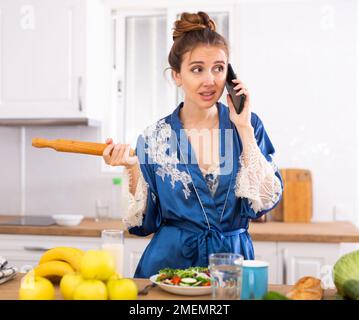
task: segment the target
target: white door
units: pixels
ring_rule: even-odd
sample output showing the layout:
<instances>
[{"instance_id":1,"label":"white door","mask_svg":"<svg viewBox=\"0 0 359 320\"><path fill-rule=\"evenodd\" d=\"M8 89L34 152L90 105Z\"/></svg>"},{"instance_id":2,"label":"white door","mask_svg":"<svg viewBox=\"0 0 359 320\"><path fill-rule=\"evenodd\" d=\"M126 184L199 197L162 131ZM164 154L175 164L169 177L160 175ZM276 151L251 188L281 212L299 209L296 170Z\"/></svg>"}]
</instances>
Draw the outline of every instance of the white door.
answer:
<instances>
[{"instance_id":1,"label":"white door","mask_svg":"<svg viewBox=\"0 0 359 320\"><path fill-rule=\"evenodd\" d=\"M70 117L81 115L82 109L83 71L84 65L81 58L85 36L84 27L84 9L80 7L84 2L72 0L31 0L25 2L21 0L4 0L0 4L0 118Z\"/></svg>"},{"instance_id":2,"label":"white door","mask_svg":"<svg viewBox=\"0 0 359 320\"><path fill-rule=\"evenodd\" d=\"M265 261L269 263L268 278L269 285L270 284L278 284L282 281L281 280L278 276L277 251L277 243L275 242L263 241L255 241L253 242L255 257L255 259Z\"/></svg>"},{"instance_id":3,"label":"white door","mask_svg":"<svg viewBox=\"0 0 359 320\"><path fill-rule=\"evenodd\" d=\"M333 285L331 270L340 255L340 244L336 243L306 243L282 242L278 244L278 256L280 261L278 270L280 274L282 274L284 280L284 284L288 284L292 285L302 277L307 276L312 276L321 279L325 287L333 287Z\"/></svg>"}]
</instances>

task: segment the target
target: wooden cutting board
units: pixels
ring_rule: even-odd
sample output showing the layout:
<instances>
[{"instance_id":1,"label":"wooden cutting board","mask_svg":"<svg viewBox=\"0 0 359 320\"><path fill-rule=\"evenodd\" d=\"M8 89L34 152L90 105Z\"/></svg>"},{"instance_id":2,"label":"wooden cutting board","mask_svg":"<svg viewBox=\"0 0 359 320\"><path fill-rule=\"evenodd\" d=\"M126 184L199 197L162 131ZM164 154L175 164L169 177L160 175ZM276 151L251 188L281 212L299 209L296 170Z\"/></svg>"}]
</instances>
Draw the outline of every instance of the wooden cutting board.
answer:
<instances>
[{"instance_id":1,"label":"wooden cutting board","mask_svg":"<svg viewBox=\"0 0 359 320\"><path fill-rule=\"evenodd\" d=\"M311 222L312 216L313 199L312 194L312 176L310 171L305 169L281 169L280 171L283 181L283 185L284 187L282 199L276 208L269 213L274 221L297 222L307 223Z\"/></svg>"}]
</instances>

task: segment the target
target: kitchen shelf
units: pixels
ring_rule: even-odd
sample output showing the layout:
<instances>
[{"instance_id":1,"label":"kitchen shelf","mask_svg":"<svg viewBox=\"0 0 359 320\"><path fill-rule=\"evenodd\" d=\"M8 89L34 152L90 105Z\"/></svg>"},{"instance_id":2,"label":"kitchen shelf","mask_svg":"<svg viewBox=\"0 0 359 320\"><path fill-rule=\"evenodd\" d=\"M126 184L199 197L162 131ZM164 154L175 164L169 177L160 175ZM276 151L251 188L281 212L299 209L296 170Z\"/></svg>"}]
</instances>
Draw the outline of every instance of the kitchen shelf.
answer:
<instances>
[{"instance_id":1,"label":"kitchen shelf","mask_svg":"<svg viewBox=\"0 0 359 320\"><path fill-rule=\"evenodd\" d=\"M8 119L2 118L4 119L0 119L0 126L82 126L101 127L101 121L93 119L87 118L15 118Z\"/></svg>"}]
</instances>

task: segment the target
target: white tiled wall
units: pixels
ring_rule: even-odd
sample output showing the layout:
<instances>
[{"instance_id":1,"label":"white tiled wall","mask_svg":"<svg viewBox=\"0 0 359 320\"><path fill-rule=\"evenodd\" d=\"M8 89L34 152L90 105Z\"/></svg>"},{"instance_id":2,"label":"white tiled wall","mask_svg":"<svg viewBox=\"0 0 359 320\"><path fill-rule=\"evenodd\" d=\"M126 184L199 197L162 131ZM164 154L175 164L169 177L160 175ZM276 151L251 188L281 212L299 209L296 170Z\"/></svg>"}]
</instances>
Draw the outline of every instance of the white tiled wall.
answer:
<instances>
[{"instance_id":1,"label":"white tiled wall","mask_svg":"<svg viewBox=\"0 0 359 320\"><path fill-rule=\"evenodd\" d=\"M111 181L113 174L101 172L102 157L69 153L57 152L49 148L42 149L31 147L31 138L40 137L51 139L61 138L86 141L101 142L100 132L99 128L80 126L73 127L30 127L26 128L26 199L25 214L46 215L57 213L79 213L89 216L95 215L95 199L111 199ZM1 151L0 164L0 215L15 214L20 214L20 128L0 128L0 147Z\"/></svg>"},{"instance_id":2,"label":"white tiled wall","mask_svg":"<svg viewBox=\"0 0 359 320\"><path fill-rule=\"evenodd\" d=\"M0 214L18 214L20 209L20 205L19 201L20 197L20 148L20 130L17 128L0 127Z\"/></svg>"}]
</instances>

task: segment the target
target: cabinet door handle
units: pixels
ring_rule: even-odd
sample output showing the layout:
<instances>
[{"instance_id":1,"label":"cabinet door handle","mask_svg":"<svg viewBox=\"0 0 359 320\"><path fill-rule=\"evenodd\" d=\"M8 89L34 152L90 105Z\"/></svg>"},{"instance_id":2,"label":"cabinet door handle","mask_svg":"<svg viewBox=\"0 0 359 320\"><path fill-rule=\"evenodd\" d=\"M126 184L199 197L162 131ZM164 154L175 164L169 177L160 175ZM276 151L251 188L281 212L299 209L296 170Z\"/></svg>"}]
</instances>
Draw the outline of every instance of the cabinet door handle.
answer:
<instances>
[{"instance_id":1,"label":"cabinet door handle","mask_svg":"<svg viewBox=\"0 0 359 320\"><path fill-rule=\"evenodd\" d=\"M284 285L287 285L288 277L287 262L287 249L283 249L282 252L282 281Z\"/></svg>"},{"instance_id":2,"label":"cabinet door handle","mask_svg":"<svg viewBox=\"0 0 359 320\"><path fill-rule=\"evenodd\" d=\"M122 82L123 81L119 80L117 82L117 92L120 96L122 92Z\"/></svg>"},{"instance_id":3,"label":"cabinet door handle","mask_svg":"<svg viewBox=\"0 0 359 320\"><path fill-rule=\"evenodd\" d=\"M83 110L82 105L82 78L80 75L78 78L78 107L80 112L84 111Z\"/></svg>"},{"instance_id":4,"label":"cabinet door handle","mask_svg":"<svg viewBox=\"0 0 359 320\"><path fill-rule=\"evenodd\" d=\"M36 246L24 246L24 250L29 251L38 251L43 252L49 250L49 248L42 247Z\"/></svg>"}]
</instances>

